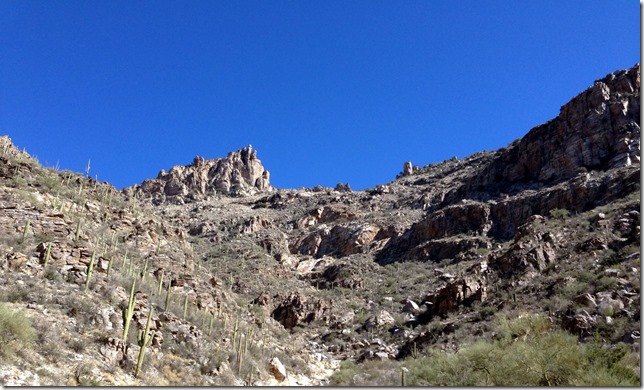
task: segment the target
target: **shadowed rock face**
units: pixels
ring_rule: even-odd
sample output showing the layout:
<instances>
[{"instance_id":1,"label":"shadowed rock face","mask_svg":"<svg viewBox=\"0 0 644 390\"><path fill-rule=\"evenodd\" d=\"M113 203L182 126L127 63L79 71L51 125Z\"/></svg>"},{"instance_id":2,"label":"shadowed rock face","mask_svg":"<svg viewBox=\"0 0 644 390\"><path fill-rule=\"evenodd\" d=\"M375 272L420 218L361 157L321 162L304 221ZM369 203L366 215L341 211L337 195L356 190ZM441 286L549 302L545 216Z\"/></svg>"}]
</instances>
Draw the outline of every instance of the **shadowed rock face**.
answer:
<instances>
[{"instance_id":1,"label":"shadowed rock face","mask_svg":"<svg viewBox=\"0 0 644 390\"><path fill-rule=\"evenodd\" d=\"M270 183L270 174L262 165L257 156L257 152L250 146L234 152L230 152L227 157L211 160L207 160L199 156L195 157L193 163L187 166L175 166L168 172L160 171L157 178L146 180L141 184L125 189L126 193L135 194L152 199L158 203L166 201L181 203L189 199L199 199L210 193L221 193L233 195L243 195L272 190Z\"/></svg>"},{"instance_id":2,"label":"shadowed rock face","mask_svg":"<svg viewBox=\"0 0 644 390\"><path fill-rule=\"evenodd\" d=\"M480 242L475 247L485 246L483 240L512 240L516 229L534 215L548 215L550 210L558 208L581 212L622 197L638 188L640 155L640 64L630 69L612 73L598 81L561 108L559 116L548 122L534 128L524 137L479 163L465 162L456 168L465 173L443 186L450 172L426 191L421 200L429 213L400 236L393 238L377 256L380 263L388 263L399 258L426 259L439 250L445 253L461 252L462 240L444 240L459 234L476 234Z\"/></svg>"},{"instance_id":3,"label":"shadowed rock face","mask_svg":"<svg viewBox=\"0 0 644 390\"><path fill-rule=\"evenodd\" d=\"M499 156L444 201L449 202L465 198L474 199L493 194L517 192L531 184L551 184L574 177L580 169L593 170L604 170L627 166L640 161L640 64L632 68L610 74L594 84L562 107L558 117L533 129L515 145L503 150Z\"/></svg>"}]
</instances>

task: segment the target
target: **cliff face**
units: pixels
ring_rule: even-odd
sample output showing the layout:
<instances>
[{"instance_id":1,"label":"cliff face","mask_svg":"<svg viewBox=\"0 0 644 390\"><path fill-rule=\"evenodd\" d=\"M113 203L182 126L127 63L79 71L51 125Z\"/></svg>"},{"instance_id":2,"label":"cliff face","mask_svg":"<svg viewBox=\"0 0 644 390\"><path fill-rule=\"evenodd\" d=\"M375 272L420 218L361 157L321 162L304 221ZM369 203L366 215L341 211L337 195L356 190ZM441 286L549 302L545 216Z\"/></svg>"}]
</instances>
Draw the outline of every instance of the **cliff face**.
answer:
<instances>
[{"instance_id":1,"label":"cliff face","mask_svg":"<svg viewBox=\"0 0 644 390\"><path fill-rule=\"evenodd\" d=\"M167 202L182 203L187 200L200 199L207 195L219 192L228 195L253 194L262 191L270 191L272 188L270 184L270 174L262 165L257 156L257 151L250 146L234 152L230 152L227 157L211 160L207 160L199 156L195 157L193 163L187 166L175 166L168 172L160 171L157 178L146 180L141 184L126 189L126 193L153 199L155 203Z\"/></svg>"},{"instance_id":2,"label":"cliff face","mask_svg":"<svg viewBox=\"0 0 644 390\"><path fill-rule=\"evenodd\" d=\"M378 256L381 262L391 262L398 258L431 259L438 253L451 254L462 253L463 242L444 243L444 238L461 234L476 235L477 239L469 243L471 251L489 247L494 240L507 240L514 237L517 229L533 215L548 215L552 209L565 209L571 212L582 212L614 200L639 189L640 135L640 64L630 69L608 75L563 106L558 117L529 131L524 137L492 155L467 159L451 169L439 180L424 179L433 185L427 187L422 198L429 213L400 236L393 238ZM402 180L409 183L410 176L404 176ZM416 177L428 174L419 172Z\"/></svg>"},{"instance_id":3,"label":"cliff face","mask_svg":"<svg viewBox=\"0 0 644 390\"><path fill-rule=\"evenodd\" d=\"M572 178L582 169L604 171L608 169L629 166L640 161L640 68L639 64L630 69L610 74L594 84L562 107L558 117L533 129L514 145L502 151L497 158L459 188L449 200L457 198L479 198L497 194L501 192L510 193L532 186L543 186Z\"/></svg>"}]
</instances>

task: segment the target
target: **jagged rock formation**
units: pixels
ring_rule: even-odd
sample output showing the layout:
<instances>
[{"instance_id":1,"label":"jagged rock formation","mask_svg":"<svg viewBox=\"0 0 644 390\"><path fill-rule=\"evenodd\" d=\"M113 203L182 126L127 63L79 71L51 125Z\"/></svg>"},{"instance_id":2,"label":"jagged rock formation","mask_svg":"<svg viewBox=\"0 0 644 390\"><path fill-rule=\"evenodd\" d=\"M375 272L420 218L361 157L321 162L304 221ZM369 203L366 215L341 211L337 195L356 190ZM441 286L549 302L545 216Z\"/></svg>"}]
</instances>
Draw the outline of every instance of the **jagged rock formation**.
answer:
<instances>
[{"instance_id":1,"label":"jagged rock formation","mask_svg":"<svg viewBox=\"0 0 644 390\"><path fill-rule=\"evenodd\" d=\"M546 185L569 179L579 174L580 170L598 171L629 166L640 161L640 68L639 64L630 69L610 74L594 84L562 107L558 117L533 129L515 144L501 151L497 158L469 180L460 188L447 198L445 202L452 202L456 199L483 199L501 193L512 194L527 188Z\"/></svg>"},{"instance_id":2,"label":"jagged rock formation","mask_svg":"<svg viewBox=\"0 0 644 390\"><path fill-rule=\"evenodd\" d=\"M270 184L270 173L262 166L261 162L257 157L257 151L250 146L234 152L230 152L227 157L211 160L207 160L200 156L195 157L193 163L187 166L175 166L168 172L161 170L155 179L146 180L140 185L136 185L125 190L126 194L136 194L145 198L150 197L156 205L164 201L180 203L190 200L201 199L209 193L221 193L229 195L244 195L253 194L260 191L270 191L272 188Z\"/></svg>"},{"instance_id":3,"label":"jagged rock formation","mask_svg":"<svg viewBox=\"0 0 644 390\"><path fill-rule=\"evenodd\" d=\"M606 76L562 107L558 117L531 130L525 137L490 156L473 156L459 167L461 185L453 185L444 191L429 189L420 202L430 213L401 236L391 241L379 256L381 263L393 261L397 258L436 259L436 253L445 252L437 258L453 257L457 253L464 253L463 240L451 240L446 244L445 238L461 234L476 235L477 239L468 239L468 244L473 250L489 247L491 239L512 239L518 227L523 224L533 215L548 215L549 211L558 208L581 212L621 197L639 187L640 135L640 64L632 68ZM446 182L450 171L437 182Z\"/></svg>"}]
</instances>

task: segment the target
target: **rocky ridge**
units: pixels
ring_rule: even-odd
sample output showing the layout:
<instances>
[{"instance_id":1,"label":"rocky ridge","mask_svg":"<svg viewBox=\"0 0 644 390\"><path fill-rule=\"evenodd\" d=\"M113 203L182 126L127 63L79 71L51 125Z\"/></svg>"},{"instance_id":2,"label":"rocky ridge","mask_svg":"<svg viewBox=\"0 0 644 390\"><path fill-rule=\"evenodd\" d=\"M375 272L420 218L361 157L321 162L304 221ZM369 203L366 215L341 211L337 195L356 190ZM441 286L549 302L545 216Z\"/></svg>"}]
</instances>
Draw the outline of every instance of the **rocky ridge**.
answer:
<instances>
[{"instance_id":1,"label":"rocky ridge","mask_svg":"<svg viewBox=\"0 0 644 390\"><path fill-rule=\"evenodd\" d=\"M269 191L273 189L270 183L270 173L262 166L261 162L257 157L257 151L250 145L235 152L230 152L226 158L207 160L200 156L195 157L192 164L185 166L176 165L168 171L161 170L155 179L146 180L140 185L136 185L125 189L126 194L152 199L155 204L166 202L182 203L188 200L202 199L209 194L222 193L228 195L252 194L263 191Z\"/></svg>"}]
</instances>

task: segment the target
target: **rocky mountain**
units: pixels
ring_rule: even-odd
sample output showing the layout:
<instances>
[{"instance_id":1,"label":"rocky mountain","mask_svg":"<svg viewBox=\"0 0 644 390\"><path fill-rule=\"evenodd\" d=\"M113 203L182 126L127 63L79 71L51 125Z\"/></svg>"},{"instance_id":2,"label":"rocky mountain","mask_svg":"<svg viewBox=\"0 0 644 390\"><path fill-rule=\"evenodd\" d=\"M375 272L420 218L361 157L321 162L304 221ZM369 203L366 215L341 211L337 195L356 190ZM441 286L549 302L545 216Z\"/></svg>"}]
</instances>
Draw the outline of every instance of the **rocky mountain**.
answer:
<instances>
[{"instance_id":1,"label":"rocky mountain","mask_svg":"<svg viewBox=\"0 0 644 390\"><path fill-rule=\"evenodd\" d=\"M152 199L153 203L171 202L180 203L190 200L202 199L209 194L213 194L218 192L234 196L238 194L252 194L262 191L269 191L273 189L270 184L270 173L265 170L257 156L257 151L252 149L252 144L247 147L231 153L226 157L212 160L207 160L200 156L195 157L192 164L185 166L176 165L167 172L161 170L155 179L146 180L141 184L125 189L126 195Z\"/></svg>"},{"instance_id":2,"label":"rocky mountain","mask_svg":"<svg viewBox=\"0 0 644 390\"><path fill-rule=\"evenodd\" d=\"M348 185L295 190L272 188L268 174L250 146L213 161L198 157L192 162L122 191L76 173L46 168L11 144L8 136L0 139L0 339L6 346L0 357L0 385L399 385L608 385L640 385L640 66L603 77L560 109L560 115L502 149L418 167L407 161L396 180L362 191L351 191Z\"/></svg>"}]
</instances>

